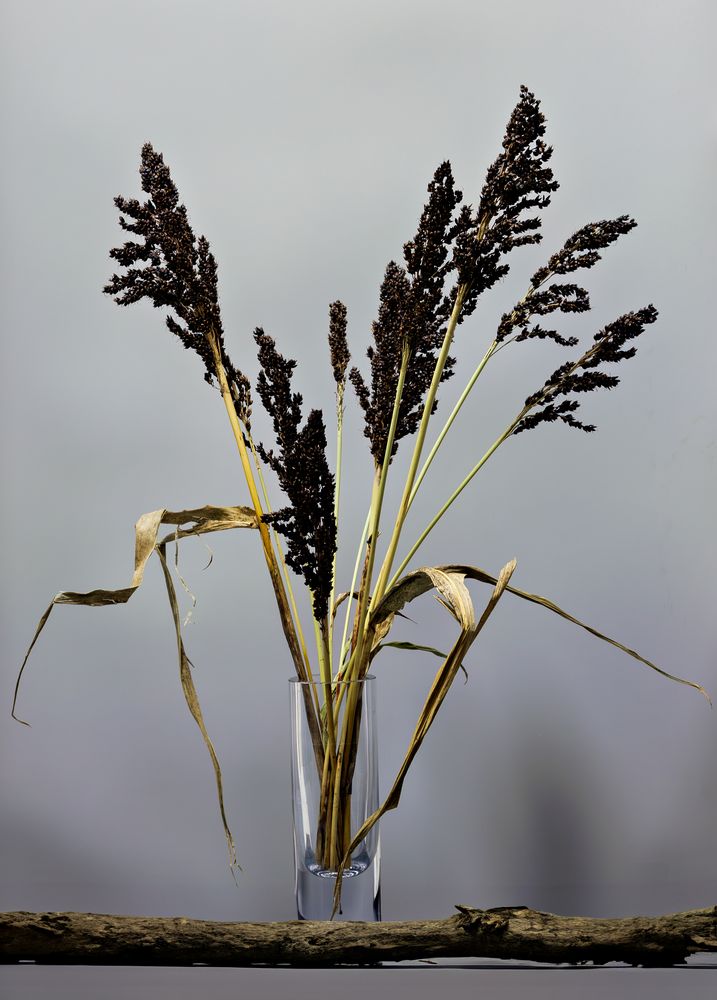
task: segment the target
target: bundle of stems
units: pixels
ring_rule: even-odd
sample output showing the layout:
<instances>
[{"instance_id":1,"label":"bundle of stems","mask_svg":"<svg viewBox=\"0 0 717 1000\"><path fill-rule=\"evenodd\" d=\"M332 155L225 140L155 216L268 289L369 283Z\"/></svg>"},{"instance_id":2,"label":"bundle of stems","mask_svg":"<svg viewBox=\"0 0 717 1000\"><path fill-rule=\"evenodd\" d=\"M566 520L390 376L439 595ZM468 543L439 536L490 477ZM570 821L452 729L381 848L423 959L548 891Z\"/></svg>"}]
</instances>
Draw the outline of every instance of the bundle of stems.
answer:
<instances>
[{"instance_id":1,"label":"bundle of stems","mask_svg":"<svg viewBox=\"0 0 717 1000\"><path fill-rule=\"evenodd\" d=\"M141 237L110 252L124 270L104 288L122 306L146 298L167 311L166 326L204 360L206 380L220 389L250 497L251 508L204 508L172 515L159 510L142 552L158 548L173 606L181 664L186 661L170 575L156 531L160 523L195 523L181 535L240 526L257 528L289 651L301 685L321 792L317 831L317 860L323 868L337 873L337 903L343 869L379 816L398 805L403 780L471 645L506 591L542 606L598 636L666 676L704 692L699 685L668 673L636 652L584 624L547 599L509 586L516 562L511 559L496 577L470 565L426 567L407 572L423 542L490 457L508 440L543 423L559 422L589 432L596 428L575 418L582 393L618 385L618 376L604 369L635 355L634 341L658 316L652 305L626 313L604 326L577 356L562 363L520 406L423 529L412 535L406 556L396 565L412 505L441 446L489 363L509 345L530 339L551 340L562 348L576 347L578 339L540 325L545 316L590 310L588 291L560 277L594 266L604 250L636 225L628 215L587 224L570 236L532 276L521 299L504 314L481 359L428 449L441 384L454 374L453 348L458 328L474 311L479 297L509 272L507 258L516 247L540 242L541 213L558 187L549 164L552 151L544 142L545 120L536 97L523 86L507 125L500 152L488 170L476 208L463 204L448 161L436 169L415 236L403 246L403 263L389 262L381 285L379 311L372 328L369 384L349 359L346 306L336 301L329 308L329 353L336 389L336 471L330 472L323 415L315 409L303 420L301 396L291 388L295 362L280 355L272 338L259 328L254 333L261 370L255 387L275 429L276 452L253 439L250 381L231 363L225 349L217 286L217 266L205 237L195 238L163 157L148 143L142 149L140 176L148 201L116 197L122 229ZM406 603L431 588L459 625L459 636L439 667L393 786L380 808L359 827L352 821L351 795L362 706L362 684L372 661L382 648L392 645L439 653L430 647L386 641L395 617ZM370 498L348 591L336 594L336 554L340 507L345 396L350 381L363 412L374 467ZM384 512L387 484L400 440L412 437L413 447L397 510ZM129 597L141 580L143 561L127 591L58 594L53 603L116 603ZM299 615L290 570L302 577L310 593L315 652L311 654ZM490 599L477 617L464 579L492 584ZM188 701L213 756L223 816L221 773L195 698L184 686ZM290 503L277 510L270 505L266 471L273 472Z\"/></svg>"}]
</instances>

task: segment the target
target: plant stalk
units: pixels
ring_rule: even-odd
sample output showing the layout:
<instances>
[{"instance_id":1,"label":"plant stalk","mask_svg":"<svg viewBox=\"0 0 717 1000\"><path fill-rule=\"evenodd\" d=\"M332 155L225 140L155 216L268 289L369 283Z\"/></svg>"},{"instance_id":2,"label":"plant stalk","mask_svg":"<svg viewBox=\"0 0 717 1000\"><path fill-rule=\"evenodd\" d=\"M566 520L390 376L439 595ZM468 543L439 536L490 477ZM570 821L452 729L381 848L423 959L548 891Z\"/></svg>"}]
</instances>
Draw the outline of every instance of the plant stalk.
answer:
<instances>
[{"instance_id":1,"label":"plant stalk","mask_svg":"<svg viewBox=\"0 0 717 1000\"><path fill-rule=\"evenodd\" d=\"M460 284L449 321L440 354L436 363L432 380L425 402L422 416L417 434L411 461L388 549L381 568L372 600L373 605L377 605L383 595L410 503L410 499L427 430L428 424L447 359L468 286Z\"/></svg>"},{"instance_id":2,"label":"plant stalk","mask_svg":"<svg viewBox=\"0 0 717 1000\"><path fill-rule=\"evenodd\" d=\"M389 591L399 579L417 550L449 508L477 473L497 449L513 432L515 428L527 411L525 407L518 416L495 441L457 488L421 534L391 579L385 590Z\"/></svg>"},{"instance_id":3,"label":"plant stalk","mask_svg":"<svg viewBox=\"0 0 717 1000\"><path fill-rule=\"evenodd\" d=\"M256 516L264 554L276 599L283 630L299 680L311 680L308 675L292 618L281 576L276 560L268 528L263 519L263 510L254 479L241 425L235 409L234 402L228 382L215 332L210 329L208 339L214 358L215 369L222 396L238 449L245 477ZM324 752L318 720L315 714L310 692L306 688L305 697L307 715L318 772L322 773Z\"/></svg>"},{"instance_id":4,"label":"plant stalk","mask_svg":"<svg viewBox=\"0 0 717 1000\"><path fill-rule=\"evenodd\" d=\"M337 384L336 403L337 429L337 443L334 500L334 518L336 526L337 548L333 555L331 586L329 604L329 628L328 645L330 671L333 675L333 639L334 625L332 612L335 596L336 567L337 561L339 513L341 484L343 427L344 407L343 402L345 383L341 382ZM341 650L339 650L339 664L341 660Z\"/></svg>"},{"instance_id":5,"label":"plant stalk","mask_svg":"<svg viewBox=\"0 0 717 1000\"><path fill-rule=\"evenodd\" d=\"M486 365L497 349L497 344L494 339L484 355L459 398L417 476L409 497L407 509L411 507L420 486L444 439L471 391Z\"/></svg>"},{"instance_id":6,"label":"plant stalk","mask_svg":"<svg viewBox=\"0 0 717 1000\"><path fill-rule=\"evenodd\" d=\"M381 512L393 447L410 355L408 346L404 345L402 352L401 363L384 455L383 463L376 468L371 505L371 514L367 564L359 598L357 613L357 645L354 651L355 661L360 672L363 655L365 625L371 600L370 596L373 570L378 539Z\"/></svg>"},{"instance_id":7,"label":"plant stalk","mask_svg":"<svg viewBox=\"0 0 717 1000\"><path fill-rule=\"evenodd\" d=\"M356 557L350 590L347 599L347 606L339 654L339 668L337 672L336 679L340 679L343 675L343 671L344 651L347 645L348 627L351 616L351 612L359 569L364 546L368 531L370 519L370 509L365 520Z\"/></svg>"},{"instance_id":8,"label":"plant stalk","mask_svg":"<svg viewBox=\"0 0 717 1000\"><path fill-rule=\"evenodd\" d=\"M286 563L280 538L273 526L271 532L281 565L282 573L289 601L298 638L304 659L307 675L311 675L311 663L302 629L300 616L298 611L288 568ZM272 513L266 484L256 449L251 434L247 433L247 439L249 443L264 501L268 513Z\"/></svg>"},{"instance_id":9,"label":"plant stalk","mask_svg":"<svg viewBox=\"0 0 717 1000\"><path fill-rule=\"evenodd\" d=\"M328 626L326 621L320 623L315 617L314 619L321 681L324 691L325 721L327 738L326 742L328 753L331 762L335 767L336 755L336 738L332 699L332 678L328 650Z\"/></svg>"},{"instance_id":10,"label":"plant stalk","mask_svg":"<svg viewBox=\"0 0 717 1000\"><path fill-rule=\"evenodd\" d=\"M398 580L413 556L425 539L445 513L482 467L506 439L510 437L520 422L531 410L540 405L547 395L555 387L552 383L545 386L539 395L529 404L524 405L520 412L491 446L452 494L419 537L394 575L386 589L390 589ZM561 373L561 378L566 378L585 364L598 350L601 344L597 343L591 347L565 371Z\"/></svg>"},{"instance_id":11,"label":"plant stalk","mask_svg":"<svg viewBox=\"0 0 717 1000\"><path fill-rule=\"evenodd\" d=\"M336 749L336 764L332 775L325 765L322 777L330 776L331 788L322 785L321 803L327 810L319 819L319 828L328 826L329 842L325 847L325 854L330 868L337 869L345 852L344 833L351 824L346 812L350 807L348 792L351 783L346 779L353 771L356 746L357 704L360 697L360 684L350 684L345 704L341 737ZM360 678L366 671L370 649L370 635L365 634L364 626L368 612L372 573L379 530L381 511L410 354L408 346L404 345L383 463L376 466L370 507L368 548L356 614L354 630L356 645L346 667L345 678L351 680ZM338 715L345 685L338 685L336 711ZM327 715L333 711L333 700L327 702Z\"/></svg>"}]
</instances>

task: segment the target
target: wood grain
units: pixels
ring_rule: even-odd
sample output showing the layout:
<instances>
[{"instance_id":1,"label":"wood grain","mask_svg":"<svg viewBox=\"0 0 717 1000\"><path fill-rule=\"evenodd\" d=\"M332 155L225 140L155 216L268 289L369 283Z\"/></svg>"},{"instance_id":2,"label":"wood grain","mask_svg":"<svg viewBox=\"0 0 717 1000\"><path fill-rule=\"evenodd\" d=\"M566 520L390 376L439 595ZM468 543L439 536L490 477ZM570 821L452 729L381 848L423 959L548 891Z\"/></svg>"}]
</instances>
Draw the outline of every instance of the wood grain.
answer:
<instances>
[{"instance_id":1,"label":"wood grain","mask_svg":"<svg viewBox=\"0 0 717 1000\"><path fill-rule=\"evenodd\" d=\"M37 963L135 966L148 965L185 966L197 963L218 966L280 965L303 966L374 965L383 962L454 957L488 958L570 964L620 962L633 965L666 966L683 963L687 957L703 952L717 952L717 906L655 917L600 918L554 915L519 906L485 910L459 905L457 914L440 920L368 923L300 921L269 923L234 923L197 920L184 917L141 917L65 912L8 912L0 914L0 964L33 961Z\"/></svg>"}]
</instances>

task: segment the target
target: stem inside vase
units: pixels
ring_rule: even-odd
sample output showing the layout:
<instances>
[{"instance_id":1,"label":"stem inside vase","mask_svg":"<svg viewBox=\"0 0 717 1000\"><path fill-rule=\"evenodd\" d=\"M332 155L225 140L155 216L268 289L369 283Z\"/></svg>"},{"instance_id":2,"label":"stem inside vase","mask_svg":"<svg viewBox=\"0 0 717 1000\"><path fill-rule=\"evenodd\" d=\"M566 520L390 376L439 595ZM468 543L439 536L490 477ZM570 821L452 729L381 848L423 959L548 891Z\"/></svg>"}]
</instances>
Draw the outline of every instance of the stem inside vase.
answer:
<instances>
[{"instance_id":1,"label":"stem inside vase","mask_svg":"<svg viewBox=\"0 0 717 1000\"><path fill-rule=\"evenodd\" d=\"M297 908L300 919L327 919L331 917L333 892L340 863L353 837L365 821L379 806L375 711L375 677L368 675L357 681L335 681L328 687L317 676L308 681L291 680L293 822L296 870ZM380 920L380 856L378 827L374 827L355 848L343 871L343 894L338 919ZM314 685L320 706L321 737L326 748L329 735L329 711L334 723L336 754L323 753L320 762L314 750L306 708L308 701L302 692L310 685Z\"/></svg>"}]
</instances>

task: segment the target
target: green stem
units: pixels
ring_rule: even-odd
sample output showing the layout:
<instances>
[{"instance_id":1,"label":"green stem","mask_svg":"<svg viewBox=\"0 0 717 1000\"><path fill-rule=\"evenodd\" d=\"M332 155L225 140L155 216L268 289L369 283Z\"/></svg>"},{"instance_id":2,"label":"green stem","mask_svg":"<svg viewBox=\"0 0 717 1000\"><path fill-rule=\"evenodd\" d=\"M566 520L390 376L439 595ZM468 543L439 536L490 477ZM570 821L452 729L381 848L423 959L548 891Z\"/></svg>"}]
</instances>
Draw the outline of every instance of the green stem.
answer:
<instances>
[{"instance_id":1,"label":"green stem","mask_svg":"<svg viewBox=\"0 0 717 1000\"><path fill-rule=\"evenodd\" d=\"M419 537L385 588L381 592L380 597L397 582L413 556L425 539L454 501L495 451L511 434L522 418L538 404L537 400L529 406L525 406L515 419L493 444L455 491ZM494 339L456 405L425 463L409 496L407 510L412 503L422 480L451 424L488 361L505 344L498 344ZM537 286L530 286L514 308L513 313L535 293L554 273L550 272ZM592 348L570 368L575 371L596 349Z\"/></svg>"},{"instance_id":2,"label":"green stem","mask_svg":"<svg viewBox=\"0 0 717 1000\"><path fill-rule=\"evenodd\" d=\"M506 345L506 341L499 343L494 339L486 352L454 407L447 421L417 477L409 498L408 505L409 510L413 502L420 486L442 442L477 380L482 373L488 361L500 350ZM532 295L555 274L551 271L539 284L530 286L518 302L512 311L513 317L522 305L530 299Z\"/></svg>"},{"instance_id":3,"label":"green stem","mask_svg":"<svg viewBox=\"0 0 717 1000\"><path fill-rule=\"evenodd\" d=\"M333 638L334 624L332 612L335 596L336 567L337 559L340 494L341 482L342 459L343 419L344 412L343 401L345 383L341 382L337 386L336 404L337 424L337 441L336 464L334 499L334 519L336 527L337 543L337 548L334 553L332 564L332 572L329 605L329 629L328 646L330 670L333 674ZM339 660L341 657L341 651L339 651Z\"/></svg>"},{"instance_id":4,"label":"green stem","mask_svg":"<svg viewBox=\"0 0 717 1000\"><path fill-rule=\"evenodd\" d=\"M387 578L390 572L403 525L409 508L409 502L419 463L429 421L437 392L443 373L468 286L460 285L458 290L439 357L436 363L432 380L425 402L422 416L417 435L412 458L405 484L402 498L388 549L381 568L374 593L372 603L376 605L383 595Z\"/></svg>"},{"instance_id":5,"label":"green stem","mask_svg":"<svg viewBox=\"0 0 717 1000\"><path fill-rule=\"evenodd\" d=\"M438 522L477 473L499 447L512 433L524 415L528 412L528 408L524 408L519 415L496 440L473 468L430 522L421 534L393 576L385 590L390 590L401 576L413 556Z\"/></svg>"},{"instance_id":6,"label":"green stem","mask_svg":"<svg viewBox=\"0 0 717 1000\"><path fill-rule=\"evenodd\" d=\"M314 615L314 624L321 681L324 691L324 700L325 720L327 736L327 753L333 765L336 761L336 738L334 720L331 679L331 670L329 661L327 635L328 627L325 622L321 624Z\"/></svg>"},{"instance_id":7,"label":"green stem","mask_svg":"<svg viewBox=\"0 0 717 1000\"><path fill-rule=\"evenodd\" d=\"M272 537L278 554L284 580L294 620L295 627L305 661L307 678L312 676L311 664L302 628L299 614L288 569L279 535L272 526L271 531ZM251 435L247 430L246 435L248 440L267 512L272 514L272 508L269 500L267 488L256 447Z\"/></svg>"},{"instance_id":8,"label":"green stem","mask_svg":"<svg viewBox=\"0 0 717 1000\"><path fill-rule=\"evenodd\" d=\"M400 409L410 354L408 346L403 345L401 363L382 466L376 466L370 510L370 531L366 564L359 595L355 627L356 645L346 667L345 678L349 680L358 679L367 671L362 668L368 664L371 636L367 627L372 575L379 530L381 512ZM344 766L351 766L352 727L359 695L359 685L351 684L347 695L342 733L338 748L334 790L334 802L331 828L333 846L338 835L338 811L340 803L340 792ZM341 685L337 702L337 713L341 702L341 697L347 685Z\"/></svg>"},{"instance_id":9,"label":"green stem","mask_svg":"<svg viewBox=\"0 0 717 1000\"><path fill-rule=\"evenodd\" d=\"M369 509L366 517L357 552L351 584L347 599L347 606L339 654L339 670L337 674L337 680L342 669L348 634L348 629L353 603L353 596L355 592L363 550L369 527L371 513Z\"/></svg>"},{"instance_id":10,"label":"green stem","mask_svg":"<svg viewBox=\"0 0 717 1000\"><path fill-rule=\"evenodd\" d=\"M372 498L367 569L357 611L358 619L356 657L356 662L361 665L364 640L364 627L366 623L370 600L371 587L382 507L391 459L410 354L408 347L403 345L401 362L391 418L382 465L377 467Z\"/></svg>"},{"instance_id":11,"label":"green stem","mask_svg":"<svg viewBox=\"0 0 717 1000\"><path fill-rule=\"evenodd\" d=\"M489 347L455 405L418 475L409 497L407 511L411 507L420 486L445 437L484 368L497 349L497 342L494 340Z\"/></svg>"}]
</instances>

